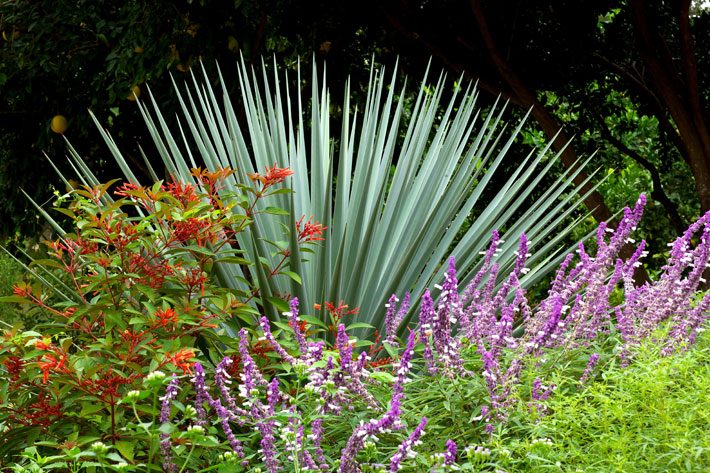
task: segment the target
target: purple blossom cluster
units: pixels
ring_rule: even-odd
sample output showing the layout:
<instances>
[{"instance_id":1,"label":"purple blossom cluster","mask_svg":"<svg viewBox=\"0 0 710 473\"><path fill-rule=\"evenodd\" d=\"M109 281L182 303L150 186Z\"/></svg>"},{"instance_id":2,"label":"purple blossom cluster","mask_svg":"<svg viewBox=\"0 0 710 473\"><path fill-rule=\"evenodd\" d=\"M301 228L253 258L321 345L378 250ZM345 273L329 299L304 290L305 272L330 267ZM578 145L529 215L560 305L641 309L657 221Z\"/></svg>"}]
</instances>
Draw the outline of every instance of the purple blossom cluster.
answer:
<instances>
[{"instance_id":1,"label":"purple blossom cluster","mask_svg":"<svg viewBox=\"0 0 710 473\"><path fill-rule=\"evenodd\" d=\"M339 325L334 348L338 358L329 355L325 361L324 341L310 342L305 333L301 332L298 316L298 301L291 302L290 326L298 333L295 337L299 346L300 356L293 356L280 344L272 332L268 320L261 318L260 323L264 338L284 361L298 367L305 380L304 390L320 401L317 417L306 423L306 413L300 411L296 399L281 391L277 377L268 382L249 352L248 332L243 328L239 333L240 374L235 395L229 368L234 359L226 357L215 367L213 396L206 384L204 367L197 362L194 376L196 424L204 427L207 423L207 408L214 412L233 452L242 462L243 467L249 467L242 442L237 437L234 430L235 425L259 434L258 454L267 473L276 473L297 461L304 470L327 472L331 470L323 450L324 420L326 414L339 414L344 409L353 409L358 402L363 402L373 410L383 409L368 390L367 352L362 352L357 357L343 324ZM355 428L341 455L340 468L341 473L354 473L362 471L356 457L366 440L378 434L405 428L401 421L404 386L408 381L418 332L412 331L395 367L396 373L389 405L380 418L364 422ZM403 460L413 455L426 423L424 418L390 459L391 471L397 471ZM174 468L170 439L166 434L160 446L165 468ZM163 399L163 410L169 412L170 404L175 398L178 381L175 377ZM407 309L406 298L400 309L403 316ZM160 420L169 421L168 414L162 415ZM279 419L289 419L284 426Z\"/></svg>"},{"instance_id":2,"label":"purple blossom cluster","mask_svg":"<svg viewBox=\"0 0 710 473\"><path fill-rule=\"evenodd\" d=\"M298 356L291 353L279 343L266 318L259 319L263 337L283 361L293 366L306 392L318 401L316 412L303 413L295 398L280 390L278 379L268 381L250 354L247 330L239 331L240 372L236 390L232 390L231 358L225 358L215 367L213 395L206 385L203 366L196 364L194 377L196 425L207 426L207 409L214 411L231 448L247 467L243 445L232 430L235 426L258 433L260 461L269 473L281 472L286 465L298 462L304 470L328 472L333 470L322 448L327 418L362 405L380 414L356 426L340 453L339 473L361 473L358 453L379 435L405 429L402 419L405 384L409 381L416 343L423 345L424 374L449 377L478 375L465 369L462 354L464 349L481 357L481 375L488 392L488 401L480 407L484 432L494 432L494 418L503 421L516 399L526 368L538 366L550 349L589 350L600 336L611 335L621 339L620 362L630 363L633 346L650 337L657 337L661 326L668 325L664 339L658 340L665 356L690 346L708 319L710 294L696 300L710 261L710 212L697 221L671 245L670 257L657 281L636 286L633 275L646 255L645 242L636 243L630 238L643 213L646 198L642 195L632 209L627 208L615 229L601 223L596 234L596 251L592 256L582 244L563 260L550 286L547 297L534 307L530 306L520 280L526 275L530 242L521 234L514 264L503 278L496 257L503 242L494 231L479 270L460 291L454 257L450 258L437 301L427 289L419 302L419 325L412 330L396 364L389 405L383 406L370 394L372 381L367 351L357 354L344 326L339 324L333 347L327 351L324 341L310 341L299 319L298 300L294 298L286 315L298 348ZM386 307L386 343L396 348L398 330L412 306L409 293L400 302L393 294ZM428 420L424 417L402 442L389 461L389 472L399 471L404 460L414 456ZM538 377L532 381L528 405L541 414L556 386ZM160 422L169 422L170 404L177 394L177 379L172 380L163 399ZM449 438L444 452L435 455L444 466L457 463L457 444ZM165 471L174 471L169 435L160 436ZM599 362L600 353L591 353L579 383L587 384ZM626 260L619 257L623 245L637 245ZM623 301L613 305L612 292L623 289Z\"/></svg>"},{"instance_id":3,"label":"purple blossom cluster","mask_svg":"<svg viewBox=\"0 0 710 473\"><path fill-rule=\"evenodd\" d=\"M710 254L710 212L704 215L673 243L668 262L657 281L634 285L634 274L646 254L644 240L637 244L631 256L625 260L618 256L623 246L636 244L631 235L642 217L646 199L642 194L634 207L626 209L615 230L602 223L596 234L596 255L590 255L581 243L576 252L579 261L574 263L575 254L568 255L560 265L546 297L534 310L528 303L519 279L527 272L526 263L529 241L521 234L515 265L503 281L499 281L499 267L494 260L501 242L498 232L494 232L481 268L458 297L451 294L456 276L452 257L436 314L428 292L421 300L420 329L425 342L424 357L431 373L443 366L465 376L453 354L466 342L476 347L482 362L482 372L490 397L490 411L486 405L484 419L495 412L501 420L514 401L513 390L519 385L522 370L529 363L538 363L548 348L572 349L589 347L594 339L604 334L618 333L622 341L620 356L622 363L628 363L632 347L655 333L662 323L669 322L670 328L663 344L663 353L667 355L692 344L708 317L710 294L694 302L696 292L705 281L702 276L709 266ZM535 379L530 396L537 406L549 396L552 388L543 388L541 379ZM581 380L586 382L599 360L599 354L591 356ZM618 286L624 289L624 301L613 306L609 298ZM437 314L452 314L448 320L437 319ZM521 335L514 332L515 325L522 326ZM429 337L434 349L426 344Z\"/></svg>"},{"instance_id":4,"label":"purple blossom cluster","mask_svg":"<svg viewBox=\"0 0 710 473\"><path fill-rule=\"evenodd\" d=\"M403 428L400 417L402 412L401 405L404 395L404 386L409 380L408 376L410 371L416 339L416 332L412 331L409 336L407 345L399 360L396 373L396 380L392 388L392 394L388 410L380 419L373 419L368 422L364 422L354 430L341 454L339 473L359 473L361 470L356 458L358 453L362 448L366 440L371 437L395 430L399 430Z\"/></svg>"},{"instance_id":5,"label":"purple blossom cluster","mask_svg":"<svg viewBox=\"0 0 710 473\"><path fill-rule=\"evenodd\" d=\"M172 401L177 397L179 379L174 374L167 387L164 395L161 399L161 408L158 420L161 424L169 423L171 419L170 413ZM160 450L162 457L162 464L164 472L172 473L176 473L178 469L172 458L171 443L170 434L164 433L160 433Z\"/></svg>"}]
</instances>

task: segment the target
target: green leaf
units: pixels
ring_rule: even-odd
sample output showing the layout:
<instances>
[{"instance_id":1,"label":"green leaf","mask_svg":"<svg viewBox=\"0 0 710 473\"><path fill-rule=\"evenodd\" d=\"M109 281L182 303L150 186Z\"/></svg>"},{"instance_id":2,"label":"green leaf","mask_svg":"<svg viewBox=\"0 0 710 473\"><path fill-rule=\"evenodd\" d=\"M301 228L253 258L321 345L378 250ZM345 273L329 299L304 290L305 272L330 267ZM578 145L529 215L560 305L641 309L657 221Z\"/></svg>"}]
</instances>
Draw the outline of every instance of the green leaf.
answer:
<instances>
[{"instance_id":1,"label":"green leaf","mask_svg":"<svg viewBox=\"0 0 710 473\"><path fill-rule=\"evenodd\" d=\"M0 296L0 303L23 303L27 304L32 303L31 301L24 297L20 296Z\"/></svg>"},{"instance_id":2,"label":"green leaf","mask_svg":"<svg viewBox=\"0 0 710 473\"><path fill-rule=\"evenodd\" d=\"M278 215L283 215L287 216L290 215L289 211L277 207L269 206L260 211L267 214Z\"/></svg>"},{"instance_id":3,"label":"green leaf","mask_svg":"<svg viewBox=\"0 0 710 473\"><path fill-rule=\"evenodd\" d=\"M311 315L303 314L299 314L299 319L307 322L308 324L318 326L327 329L327 326L323 321L316 317Z\"/></svg>"},{"instance_id":4,"label":"green leaf","mask_svg":"<svg viewBox=\"0 0 710 473\"><path fill-rule=\"evenodd\" d=\"M284 270L279 273L286 275L298 284L302 284L302 280L300 276L294 272L289 270Z\"/></svg>"},{"instance_id":5,"label":"green leaf","mask_svg":"<svg viewBox=\"0 0 710 473\"><path fill-rule=\"evenodd\" d=\"M114 445L124 458L132 462L134 458L134 450L135 446L133 442L127 441L115 441Z\"/></svg>"},{"instance_id":6,"label":"green leaf","mask_svg":"<svg viewBox=\"0 0 710 473\"><path fill-rule=\"evenodd\" d=\"M82 405L80 416L88 416L94 414L103 410L105 406L100 403L87 403Z\"/></svg>"},{"instance_id":7,"label":"green leaf","mask_svg":"<svg viewBox=\"0 0 710 473\"><path fill-rule=\"evenodd\" d=\"M353 323L348 325L346 328L347 331L361 328L365 328L370 329L375 328L371 325L366 323L358 322L357 323Z\"/></svg>"}]
</instances>

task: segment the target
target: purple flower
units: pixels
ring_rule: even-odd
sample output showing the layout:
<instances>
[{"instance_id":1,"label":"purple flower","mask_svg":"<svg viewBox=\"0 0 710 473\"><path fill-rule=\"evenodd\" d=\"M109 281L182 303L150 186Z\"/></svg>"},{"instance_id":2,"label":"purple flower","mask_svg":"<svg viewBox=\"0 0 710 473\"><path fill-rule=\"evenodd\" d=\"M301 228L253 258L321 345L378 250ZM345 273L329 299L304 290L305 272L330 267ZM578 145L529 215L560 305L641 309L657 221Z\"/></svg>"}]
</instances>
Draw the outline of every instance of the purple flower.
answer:
<instances>
[{"instance_id":1,"label":"purple flower","mask_svg":"<svg viewBox=\"0 0 710 473\"><path fill-rule=\"evenodd\" d=\"M307 355L309 351L305 335L301 329L301 326L299 316L299 301L297 297L295 297L289 302L290 310L288 314L289 320L289 324L293 331L298 344L301 356Z\"/></svg>"},{"instance_id":2,"label":"purple flower","mask_svg":"<svg viewBox=\"0 0 710 473\"><path fill-rule=\"evenodd\" d=\"M583 373L579 380L581 385L585 385L595 368L599 360L600 356L598 353L593 353L590 357Z\"/></svg>"},{"instance_id":3,"label":"purple flower","mask_svg":"<svg viewBox=\"0 0 710 473\"><path fill-rule=\"evenodd\" d=\"M426 364L427 370L430 374L434 374L438 370L434 364L434 356L430 339L432 332L432 324L434 312L434 303L428 289L426 289L422 297L419 316L420 338L424 345L424 354L423 354Z\"/></svg>"},{"instance_id":4,"label":"purple flower","mask_svg":"<svg viewBox=\"0 0 710 473\"><path fill-rule=\"evenodd\" d=\"M260 325L264 333L264 335L274 351L281 356L284 361L292 365L297 363L297 360L286 351L276 340L271 331L270 327L270 323L267 317L261 317L260 321Z\"/></svg>"},{"instance_id":5,"label":"purple flower","mask_svg":"<svg viewBox=\"0 0 710 473\"><path fill-rule=\"evenodd\" d=\"M344 324L339 324L338 327L336 342L336 347L340 355L341 370L349 375L352 375L352 370L351 366L352 362L352 355L353 349L346 331Z\"/></svg>"},{"instance_id":6,"label":"purple flower","mask_svg":"<svg viewBox=\"0 0 710 473\"><path fill-rule=\"evenodd\" d=\"M424 428L427 423L426 417L423 417L416 429L401 443L396 453L391 457L389 471L392 473L396 473L401 467L401 462L406 458L415 456L414 447L420 443L420 439L424 432Z\"/></svg>"},{"instance_id":7,"label":"purple flower","mask_svg":"<svg viewBox=\"0 0 710 473\"><path fill-rule=\"evenodd\" d=\"M267 384L261 373L258 369L254 361L249 352L249 347L246 329L242 328L239 332L239 341L238 348L242 363L242 370L241 377L243 384L243 396L247 398L251 397L251 392L255 390L259 386L263 386Z\"/></svg>"},{"instance_id":8,"label":"purple flower","mask_svg":"<svg viewBox=\"0 0 710 473\"><path fill-rule=\"evenodd\" d=\"M386 305L387 309L385 320L386 336L385 342L393 346L397 346L397 331L408 310L409 310L411 297L409 291L405 296L398 310L396 304L398 301L397 296L393 294Z\"/></svg>"},{"instance_id":9,"label":"purple flower","mask_svg":"<svg viewBox=\"0 0 710 473\"><path fill-rule=\"evenodd\" d=\"M174 373L172 378L166 389L165 394L161 399L161 409L158 421L163 424L170 422L170 413L172 401L176 398L178 389L178 378ZM173 473L177 472L177 466L172 459L172 448L170 434L164 433L160 433L160 450L162 457L162 464L164 472Z\"/></svg>"},{"instance_id":10,"label":"purple flower","mask_svg":"<svg viewBox=\"0 0 710 473\"><path fill-rule=\"evenodd\" d=\"M203 404L208 401L203 393L207 392L205 384L205 376L204 369L198 361L194 367L195 371L195 375L192 382L194 383L196 392L195 403L195 407L197 414L197 418L196 425L206 427L207 423L206 418L206 412Z\"/></svg>"},{"instance_id":11,"label":"purple flower","mask_svg":"<svg viewBox=\"0 0 710 473\"><path fill-rule=\"evenodd\" d=\"M178 389L179 380L174 373L171 380L166 388L165 395L161 398L162 402L161 405L161 409L159 417L159 422L164 423L170 422L170 410L172 401L176 398Z\"/></svg>"},{"instance_id":12,"label":"purple flower","mask_svg":"<svg viewBox=\"0 0 710 473\"><path fill-rule=\"evenodd\" d=\"M275 444L275 440L274 432L276 425L275 421L271 420L257 422L257 428L261 436L260 444L262 457L268 473L275 473L281 469L280 463L277 457L278 455Z\"/></svg>"},{"instance_id":13,"label":"purple flower","mask_svg":"<svg viewBox=\"0 0 710 473\"><path fill-rule=\"evenodd\" d=\"M446 443L446 450L444 453L444 465L448 466L452 465L456 462L457 458L457 445L452 439L448 439Z\"/></svg>"},{"instance_id":14,"label":"purple flower","mask_svg":"<svg viewBox=\"0 0 710 473\"><path fill-rule=\"evenodd\" d=\"M227 371L228 367L232 364L233 360L229 357L224 357L215 369L214 380L220 394L222 400L232 411L236 411L239 409L236 405L234 397L231 395L229 387L231 383L231 377ZM201 375L204 377L204 373ZM204 379L203 380L202 379L204 385Z\"/></svg>"},{"instance_id":15,"label":"purple flower","mask_svg":"<svg viewBox=\"0 0 710 473\"><path fill-rule=\"evenodd\" d=\"M314 448L314 452L321 471L326 472L328 471L328 467L326 458L325 458L321 443L324 431L322 424L323 420L320 418L316 418L311 424L311 433L310 438Z\"/></svg>"},{"instance_id":16,"label":"purple flower","mask_svg":"<svg viewBox=\"0 0 710 473\"><path fill-rule=\"evenodd\" d=\"M357 454L362 448L366 439L371 436L390 430L396 430L402 427L399 419L401 412L401 403L404 393L403 385L407 382L416 339L416 332L412 331L409 336L407 345L400 358L396 380L392 389L393 393L390 402L389 410L379 419L374 419L362 424L354 430L341 454L340 473L359 473L360 469L356 459Z\"/></svg>"}]
</instances>

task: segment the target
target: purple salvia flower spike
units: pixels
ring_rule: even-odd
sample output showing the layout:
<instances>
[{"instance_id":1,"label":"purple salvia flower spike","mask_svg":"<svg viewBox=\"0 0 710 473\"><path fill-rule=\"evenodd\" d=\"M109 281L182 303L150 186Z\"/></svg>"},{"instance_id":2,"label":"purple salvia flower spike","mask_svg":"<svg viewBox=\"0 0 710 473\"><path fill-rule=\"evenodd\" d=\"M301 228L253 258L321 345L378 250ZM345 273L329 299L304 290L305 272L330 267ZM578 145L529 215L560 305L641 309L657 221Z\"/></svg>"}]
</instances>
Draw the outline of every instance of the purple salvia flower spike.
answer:
<instances>
[{"instance_id":1,"label":"purple salvia flower spike","mask_svg":"<svg viewBox=\"0 0 710 473\"><path fill-rule=\"evenodd\" d=\"M206 427L207 425L206 416L206 412L204 407L204 403L209 401L205 396L206 391L204 367L198 361L194 366L195 374L193 381L196 393L195 400L195 407L197 414L197 418L196 425Z\"/></svg>"},{"instance_id":2,"label":"purple salvia flower spike","mask_svg":"<svg viewBox=\"0 0 710 473\"><path fill-rule=\"evenodd\" d=\"M434 365L434 357L430 340L430 337L432 333L432 321L434 313L434 303L428 289L426 289L422 297L422 301L420 307L419 324L420 322L420 338L424 345L424 354L423 354L428 372L433 375L436 371L436 367Z\"/></svg>"},{"instance_id":3,"label":"purple salvia flower spike","mask_svg":"<svg viewBox=\"0 0 710 473\"><path fill-rule=\"evenodd\" d=\"M322 424L323 420L322 418L316 418L311 424L311 433L310 438L314 448L314 452L321 471L325 472L328 471L328 465L321 444L324 432Z\"/></svg>"},{"instance_id":4,"label":"purple salvia flower spike","mask_svg":"<svg viewBox=\"0 0 710 473\"><path fill-rule=\"evenodd\" d=\"M267 384L266 382L249 352L249 348L246 329L242 328L239 332L239 343L238 347L240 356L242 361L242 371L241 378L243 382L243 396L247 398L251 397L251 392L256 390L257 386L263 386Z\"/></svg>"},{"instance_id":5,"label":"purple salvia flower spike","mask_svg":"<svg viewBox=\"0 0 710 473\"><path fill-rule=\"evenodd\" d=\"M392 294L388 300L386 305L385 326L385 342L392 345L396 345L396 334L397 326L395 318L396 311L397 309L396 305L399 300L395 294Z\"/></svg>"},{"instance_id":6,"label":"purple salvia flower spike","mask_svg":"<svg viewBox=\"0 0 710 473\"><path fill-rule=\"evenodd\" d=\"M446 443L446 450L444 453L444 465L450 466L456 463L457 457L457 445L455 441L448 439Z\"/></svg>"},{"instance_id":7,"label":"purple salvia flower spike","mask_svg":"<svg viewBox=\"0 0 710 473\"><path fill-rule=\"evenodd\" d=\"M286 351L275 338L272 332L271 333L270 323L267 317L261 317L260 322L261 327L265 337L271 346L274 351L286 362L293 365L297 363L297 360Z\"/></svg>"},{"instance_id":8,"label":"purple salvia flower spike","mask_svg":"<svg viewBox=\"0 0 710 473\"><path fill-rule=\"evenodd\" d=\"M302 357L307 356L309 352L309 346L307 342L306 337L301 328L299 316L299 301L297 297L291 299L289 305L290 309L289 314L289 324L294 332L295 337L299 346L299 349Z\"/></svg>"},{"instance_id":9,"label":"purple salvia flower spike","mask_svg":"<svg viewBox=\"0 0 710 473\"><path fill-rule=\"evenodd\" d=\"M379 419L374 419L356 428L341 453L340 473L358 473L360 469L357 463L356 456L361 449L367 437L381 433L388 429L398 429L402 427L399 419L401 412L401 403L404 391L404 385L407 381L416 339L416 332L412 331L409 336L407 345L399 360L396 380L393 386L389 410Z\"/></svg>"},{"instance_id":10,"label":"purple salvia flower spike","mask_svg":"<svg viewBox=\"0 0 710 473\"><path fill-rule=\"evenodd\" d=\"M424 429L427 423L427 418L423 417L416 429L401 443L396 453L391 457L389 469L390 473L396 473L401 468L401 464L404 459L412 456L415 454L414 447L420 443L420 438L424 433Z\"/></svg>"},{"instance_id":11,"label":"purple salvia flower spike","mask_svg":"<svg viewBox=\"0 0 710 473\"><path fill-rule=\"evenodd\" d=\"M344 324L339 324L336 340L336 346L340 354L341 368L346 374L352 375L352 353L353 349L346 331Z\"/></svg>"},{"instance_id":12,"label":"purple salvia flower spike","mask_svg":"<svg viewBox=\"0 0 710 473\"><path fill-rule=\"evenodd\" d=\"M599 361L600 355L594 352L590 357L583 373L579 381L582 386L586 384Z\"/></svg>"},{"instance_id":13,"label":"purple salvia flower spike","mask_svg":"<svg viewBox=\"0 0 710 473\"><path fill-rule=\"evenodd\" d=\"M161 399L161 407L160 414L158 419L160 423L164 424L170 422L170 413L172 402L177 396L178 386L179 380L174 373L172 378L166 389L165 394ZM170 434L164 433L160 433L160 450L162 457L162 464L164 472L173 473L178 471L177 465L173 462L172 455L172 447Z\"/></svg>"}]
</instances>

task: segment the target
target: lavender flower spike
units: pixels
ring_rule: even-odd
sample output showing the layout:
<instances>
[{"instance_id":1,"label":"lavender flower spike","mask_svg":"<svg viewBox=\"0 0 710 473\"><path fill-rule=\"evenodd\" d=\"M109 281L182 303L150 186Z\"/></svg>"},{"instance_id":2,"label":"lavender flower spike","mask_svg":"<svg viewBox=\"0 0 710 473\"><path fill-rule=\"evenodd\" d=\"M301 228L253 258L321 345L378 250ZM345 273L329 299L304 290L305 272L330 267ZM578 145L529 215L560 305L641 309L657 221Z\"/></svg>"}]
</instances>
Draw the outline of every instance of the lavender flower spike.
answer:
<instances>
[{"instance_id":1,"label":"lavender flower spike","mask_svg":"<svg viewBox=\"0 0 710 473\"><path fill-rule=\"evenodd\" d=\"M368 436L373 436L389 430L394 430L403 428L399 419L401 412L401 403L404 393L403 385L407 382L416 339L416 332L412 331L409 336L407 346L401 356L397 373L397 378L392 389L392 396L389 410L379 419L373 419L356 428L341 453L339 473L359 473L361 470L357 462L356 457Z\"/></svg>"},{"instance_id":2,"label":"lavender flower spike","mask_svg":"<svg viewBox=\"0 0 710 473\"><path fill-rule=\"evenodd\" d=\"M288 314L289 318L289 324L293 331L300 350L301 356L307 355L309 351L308 344L306 340L305 335L301 329L301 326L299 318L299 301L297 297L294 297L289 303L290 310Z\"/></svg>"},{"instance_id":3,"label":"lavender flower spike","mask_svg":"<svg viewBox=\"0 0 710 473\"><path fill-rule=\"evenodd\" d=\"M457 458L457 445L455 441L448 439L446 443L446 450L444 453L444 465L448 466L452 465L456 462Z\"/></svg>"},{"instance_id":4,"label":"lavender flower spike","mask_svg":"<svg viewBox=\"0 0 710 473\"><path fill-rule=\"evenodd\" d=\"M172 401L176 398L178 389L178 378L174 373L172 379L166 389L165 395L161 399L162 401L160 414L158 419L160 423L165 423L170 422L170 410ZM173 473L177 472L177 466L172 459L172 450L170 434L164 433L160 433L160 452L163 458L162 462L163 470L169 473Z\"/></svg>"},{"instance_id":5,"label":"lavender flower spike","mask_svg":"<svg viewBox=\"0 0 710 473\"><path fill-rule=\"evenodd\" d=\"M267 340L275 352L279 354L285 362L293 365L297 364L297 360L286 351L275 338L272 333L270 327L270 323L267 317L261 317L260 322L261 327Z\"/></svg>"},{"instance_id":6,"label":"lavender flower spike","mask_svg":"<svg viewBox=\"0 0 710 473\"><path fill-rule=\"evenodd\" d=\"M589 379L599 360L600 355L594 352L590 357L583 373L579 381L581 385L584 385Z\"/></svg>"},{"instance_id":7,"label":"lavender flower spike","mask_svg":"<svg viewBox=\"0 0 710 473\"><path fill-rule=\"evenodd\" d=\"M401 462L406 458L413 458L416 454L414 447L422 442L419 440L424 433L424 428L426 425L427 421L426 417L423 417L419 425L401 444L396 453L392 456L389 471L392 473L396 473L401 467Z\"/></svg>"},{"instance_id":8,"label":"lavender flower spike","mask_svg":"<svg viewBox=\"0 0 710 473\"><path fill-rule=\"evenodd\" d=\"M408 292L405 296L398 310L396 304L398 301L397 296L393 294L386 305L387 309L385 320L386 336L385 342L393 346L398 346L397 339L397 330L410 307L411 294Z\"/></svg>"},{"instance_id":9,"label":"lavender flower spike","mask_svg":"<svg viewBox=\"0 0 710 473\"><path fill-rule=\"evenodd\" d=\"M194 365L195 375L193 379L195 386L196 394L195 403L195 407L197 414L197 418L196 425L204 427L207 427L206 414L204 403L208 400L205 395L206 390L205 383L205 375L203 366L198 362Z\"/></svg>"}]
</instances>

